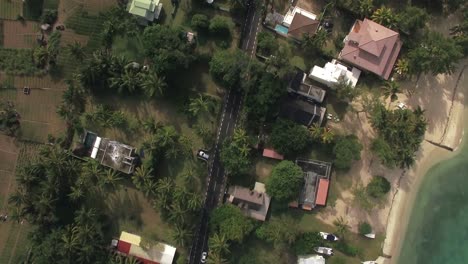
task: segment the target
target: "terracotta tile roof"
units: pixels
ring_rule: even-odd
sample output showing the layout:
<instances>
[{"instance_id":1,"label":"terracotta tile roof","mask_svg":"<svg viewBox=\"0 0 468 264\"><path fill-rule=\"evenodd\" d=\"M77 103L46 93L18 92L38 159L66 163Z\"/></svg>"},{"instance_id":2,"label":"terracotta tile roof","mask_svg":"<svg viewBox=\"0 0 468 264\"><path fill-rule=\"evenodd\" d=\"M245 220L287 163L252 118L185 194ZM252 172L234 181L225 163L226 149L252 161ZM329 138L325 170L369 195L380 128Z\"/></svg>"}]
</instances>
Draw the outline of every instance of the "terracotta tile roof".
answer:
<instances>
[{"instance_id":1,"label":"terracotta tile roof","mask_svg":"<svg viewBox=\"0 0 468 264\"><path fill-rule=\"evenodd\" d=\"M362 69L375 73L384 79L388 79L401 48L402 43L400 40L398 33L368 19L364 19L364 21L358 20L355 23L347 38L345 45L338 58Z\"/></svg>"},{"instance_id":2,"label":"terracotta tile roof","mask_svg":"<svg viewBox=\"0 0 468 264\"><path fill-rule=\"evenodd\" d=\"M288 34L295 38L300 39L302 38L304 34L314 35L316 32L319 26L319 22L318 20L314 20L300 13L296 13L294 17L288 30Z\"/></svg>"},{"instance_id":3,"label":"terracotta tile roof","mask_svg":"<svg viewBox=\"0 0 468 264\"><path fill-rule=\"evenodd\" d=\"M317 195L316 200L316 204L318 205L322 205L322 206L326 205L326 202L328 194L329 184L329 180L327 179L320 179L319 181Z\"/></svg>"},{"instance_id":4,"label":"terracotta tile roof","mask_svg":"<svg viewBox=\"0 0 468 264\"><path fill-rule=\"evenodd\" d=\"M283 160L284 158L284 156L283 155L278 153L273 149L269 149L265 148L263 152L263 156L266 157L272 158L274 159Z\"/></svg>"}]
</instances>

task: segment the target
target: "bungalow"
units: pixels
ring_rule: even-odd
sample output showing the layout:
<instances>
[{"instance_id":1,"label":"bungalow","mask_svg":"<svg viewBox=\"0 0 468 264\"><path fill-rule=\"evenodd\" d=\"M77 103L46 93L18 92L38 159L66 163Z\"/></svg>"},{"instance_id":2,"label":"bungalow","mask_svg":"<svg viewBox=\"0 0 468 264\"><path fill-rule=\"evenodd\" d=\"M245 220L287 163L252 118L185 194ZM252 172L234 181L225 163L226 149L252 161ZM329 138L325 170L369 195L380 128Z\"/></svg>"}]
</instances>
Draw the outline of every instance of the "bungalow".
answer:
<instances>
[{"instance_id":1,"label":"bungalow","mask_svg":"<svg viewBox=\"0 0 468 264\"><path fill-rule=\"evenodd\" d=\"M162 2L161 4L159 0L130 0L128 3L127 8L128 12L138 17L140 22L145 25L149 22L156 20L154 19L158 19L163 7Z\"/></svg>"},{"instance_id":2,"label":"bungalow","mask_svg":"<svg viewBox=\"0 0 468 264\"><path fill-rule=\"evenodd\" d=\"M131 174L134 172L138 159L136 152L136 148L106 138L100 137L97 134L86 130L81 142L80 147L74 149L73 153L78 156L87 156L98 161L100 164L127 174Z\"/></svg>"},{"instance_id":3,"label":"bungalow","mask_svg":"<svg viewBox=\"0 0 468 264\"><path fill-rule=\"evenodd\" d=\"M288 28L287 33L288 36L293 38L297 40L301 40L304 35L314 35L317 31L319 27L320 21L318 20L316 15L301 8L297 6L290 8L284 17L282 24Z\"/></svg>"},{"instance_id":4,"label":"bungalow","mask_svg":"<svg viewBox=\"0 0 468 264\"><path fill-rule=\"evenodd\" d=\"M353 66L352 69L350 69L344 65L333 59L331 62L327 62L323 68L319 66L314 66L310 72L309 77L310 78L327 86L330 88L336 88L336 86L340 81L344 81L351 85L354 89L358 81L361 71Z\"/></svg>"},{"instance_id":5,"label":"bungalow","mask_svg":"<svg viewBox=\"0 0 468 264\"><path fill-rule=\"evenodd\" d=\"M245 215L254 219L262 221L265 221L268 211L271 199L271 198L266 192L265 185L257 181L253 190L244 187L238 186L231 186L228 191L229 198L228 196L227 202L239 207Z\"/></svg>"},{"instance_id":6,"label":"bungalow","mask_svg":"<svg viewBox=\"0 0 468 264\"><path fill-rule=\"evenodd\" d=\"M300 208L304 210L310 211L318 205L321 206L325 206L328 194L329 185L331 170L331 162L326 162L314 160L305 160L297 159L296 164L301 168L304 173L304 185L299 195L298 200L290 203L289 206L295 208Z\"/></svg>"},{"instance_id":7,"label":"bungalow","mask_svg":"<svg viewBox=\"0 0 468 264\"><path fill-rule=\"evenodd\" d=\"M289 83L287 90L289 93L293 93L306 98L306 99L311 100L318 103L322 103L325 97L326 93L323 89L319 87L312 84L307 77L307 74L300 70L298 70L296 74Z\"/></svg>"},{"instance_id":8,"label":"bungalow","mask_svg":"<svg viewBox=\"0 0 468 264\"><path fill-rule=\"evenodd\" d=\"M323 256L317 255L307 255L305 256L298 256L297 264L325 264L325 259Z\"/></svg>"},{"instance_id":9,"label":"bungalow","mask_svg":"<svg viewBox=\"0 0 468 264\"><path fill-rule=\"evenodd\" d=\"M129 233L122 231L119 239L112 240L112 247L119 253L125 256L130 256L134 257L139 260L143 264L172 264L176 253L176 248L166 244L162 243L150 244L146 243L142 244L142 239L140 236Z\"/></svg>"},{"instance_id":10,"label":"bungalow","mask_svg":"<svg viewBox=\"0 0 468 264\"><path fill-rule=\"evenodd\" d=\"M386 80L389 78L400 51L402 44L398 33L368 19L364 19L364 21L356 20L349 33L344 40L345 45L338 57L338 59L355 66L365 71L371 72Z\"/></svg>"},{"instance_id":11,"label":"bungalow","mask_svg":"<svg viewBox=\"0 0 468 264\"><path fill-rule=\"evenodd\" d=\"M326 112L326 108L319 106L319 105L295 98L291 98L289 97L283 102L280 108L279 117L285 118L308 127L314 124L321 126Z\"/></svg>"}]
</instances>

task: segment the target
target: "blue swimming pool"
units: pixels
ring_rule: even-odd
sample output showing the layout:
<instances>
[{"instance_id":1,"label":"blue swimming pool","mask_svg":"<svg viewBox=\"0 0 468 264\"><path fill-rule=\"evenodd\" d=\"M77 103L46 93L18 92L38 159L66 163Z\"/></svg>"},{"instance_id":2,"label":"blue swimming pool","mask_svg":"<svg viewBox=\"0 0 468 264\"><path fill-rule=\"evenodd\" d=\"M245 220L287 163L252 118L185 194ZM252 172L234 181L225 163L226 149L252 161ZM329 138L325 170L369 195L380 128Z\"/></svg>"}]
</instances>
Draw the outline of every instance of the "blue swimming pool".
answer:
<instances>
[{"instance_id":1,"label":"blue swimming pool","mask_svg":"<svg viewBox=\"0 0 468 264\"><path fill-rule=\"evenodd\" d=\"M276 31L281 34L287 35L288 31L288 28L282 25L278 24L275 27L275 31Z\"/></svg>"}]
</instances>

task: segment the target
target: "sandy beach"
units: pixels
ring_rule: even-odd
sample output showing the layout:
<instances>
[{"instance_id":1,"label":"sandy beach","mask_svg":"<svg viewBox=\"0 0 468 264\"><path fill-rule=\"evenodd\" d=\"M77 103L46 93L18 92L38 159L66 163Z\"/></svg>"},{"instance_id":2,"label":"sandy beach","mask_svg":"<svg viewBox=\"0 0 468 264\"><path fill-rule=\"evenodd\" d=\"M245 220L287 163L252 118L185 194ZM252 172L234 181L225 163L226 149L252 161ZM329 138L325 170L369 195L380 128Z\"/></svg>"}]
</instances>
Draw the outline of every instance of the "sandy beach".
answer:
<instances>
[{"instance_id":1,"label":"sandy beach","mask_svg":"<svg viewBox=\"0 0 468 264\"><path fill-rule=\"evenodd\" d=\"M389 108L394 108L398 102L403 102L411 109L421 106L424 110L428 125L424 140L416 156L415 163L409 170L385 168L370 151L370 145L375 135L365 112L359 111L363 107L358 104L352 107L357 111L347 114L340 124L332 125L332 128L342 132L356 134L364 148L361 154L361 160L352 166L349 172L336 177L351 177L353 188L360 185L366 185L373 176L379 175L385 177L392 184L392 189L385 202L377 206L370 211L362 209L353 202L354 196L352 188L341 188L340 196L335 203L334 207L321 212L318 216L322 221L331 224L339 217L345 217L352 231L356 232L360 221L366 221L370 223L375 233L385 235L385 240L382 246L382 256L378 258L378 263L397 263L401 244L404 238L408 222L415 199L424 176L431 167L441 161L454 156L463 136L463 125L465 113L464 100L464 88L468 86L468 79L466 72L468 65L468 60L466 59L460 63L453 75L424 75L400 82L403 91L408 91L404 94L398 94L398 101L391 103L387 101ZM457 23L457 17L453 16L444 19L444 23L435 20L433 29L445 34L451 26Z\"/></svg>"}]
</instances>

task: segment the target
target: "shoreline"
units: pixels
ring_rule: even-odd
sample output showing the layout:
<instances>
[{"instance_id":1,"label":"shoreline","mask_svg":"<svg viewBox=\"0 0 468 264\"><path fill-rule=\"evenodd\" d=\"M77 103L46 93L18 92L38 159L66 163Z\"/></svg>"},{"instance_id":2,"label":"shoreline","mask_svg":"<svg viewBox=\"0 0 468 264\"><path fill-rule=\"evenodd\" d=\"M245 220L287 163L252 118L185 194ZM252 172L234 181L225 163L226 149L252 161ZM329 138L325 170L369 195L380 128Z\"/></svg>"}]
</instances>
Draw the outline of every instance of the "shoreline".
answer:
<instances>
[{"instance_id":1,"label":"shoreline","mask_svg":"<svg viewBox=\"0 0 468 264\"><path fill-rule=\"evenodd\" d=\"M464 143L464 124L468 116L468 108L465 108L464 99L464 84L459 82L461 77L466 79L463 66L460 75L453 91L455 94L451 102L451 107L448 117L444 126L444 133L440 134L440 127L431 133L426 132L425 140L421 144L417 160L413 167L403 176L399 184L388 215L386 230L386 237L383 243L382 250L383 255L388 257L379 257L378 263L393 263L397 264L401 252L401 248L407 231L412 210L416 204L416 198L427 173L433 166L439 163L458 155ZM430 143L427 140L438 142L442 145L452 148L453 152ZM458 92L456 88L462 88ZM400 187L405 185L405 188Z\"/></svg>"}]
</instances>

